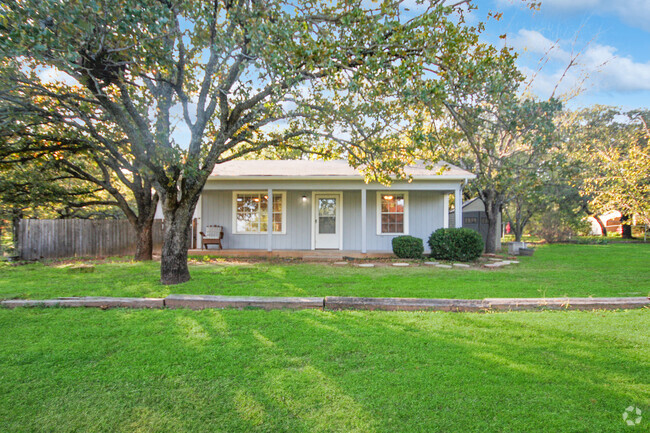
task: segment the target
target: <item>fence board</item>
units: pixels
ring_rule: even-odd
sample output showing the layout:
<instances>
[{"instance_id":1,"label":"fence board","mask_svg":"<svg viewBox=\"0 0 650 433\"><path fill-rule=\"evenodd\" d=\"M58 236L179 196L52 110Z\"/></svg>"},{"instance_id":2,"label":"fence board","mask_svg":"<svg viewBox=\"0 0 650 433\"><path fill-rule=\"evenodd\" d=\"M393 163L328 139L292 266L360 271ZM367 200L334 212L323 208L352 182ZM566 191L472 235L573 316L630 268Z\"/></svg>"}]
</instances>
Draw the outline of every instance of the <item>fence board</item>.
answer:
<instances>
[{"instance_id":1,"label":"fence board","mask_svg":"<svg viewBox=\"0 0 650 433\"><path fill-rule=\"evenodd\" d=\"M27 219L21 221L18 229L20 257L27 260L74 257L102 257L135 254L136 240L135 232L127 220L89 220L75 219L45 220ZM162 220L155 220L152 231L154 252L159 252L162 246Z\"/></svg>"}]
</instances>

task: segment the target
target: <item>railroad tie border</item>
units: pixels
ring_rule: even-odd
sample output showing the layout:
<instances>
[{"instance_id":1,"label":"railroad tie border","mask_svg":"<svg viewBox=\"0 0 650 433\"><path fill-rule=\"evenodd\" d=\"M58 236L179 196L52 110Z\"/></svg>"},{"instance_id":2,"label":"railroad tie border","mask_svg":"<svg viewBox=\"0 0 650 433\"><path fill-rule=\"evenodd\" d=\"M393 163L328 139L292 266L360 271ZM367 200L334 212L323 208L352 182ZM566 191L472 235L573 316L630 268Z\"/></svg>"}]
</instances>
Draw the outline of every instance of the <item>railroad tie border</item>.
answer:
<instances>
[{"instance_id":1,"label":"railroad tie border","mask_svg":"<svg viewBox=\"0 0 650 433\"><path fill-rule=\"evenodd\" d=\"M326 297L269 297L245 296L183 295L173 294L163 298L91 297L66 297L43 300L31 300L17 299L0 301L0 305L6 308L31 307L90 307L106 309L111 308L185 308L197 310L204 309L256 309L273 310L282 309L361 310L400 311L433 311L466 312L550 310L606 310L650 308L650 298L643 297L589 298L501 298L469 299L387 298L347 297L330 296Z\"/></svg>"}]
</instances>

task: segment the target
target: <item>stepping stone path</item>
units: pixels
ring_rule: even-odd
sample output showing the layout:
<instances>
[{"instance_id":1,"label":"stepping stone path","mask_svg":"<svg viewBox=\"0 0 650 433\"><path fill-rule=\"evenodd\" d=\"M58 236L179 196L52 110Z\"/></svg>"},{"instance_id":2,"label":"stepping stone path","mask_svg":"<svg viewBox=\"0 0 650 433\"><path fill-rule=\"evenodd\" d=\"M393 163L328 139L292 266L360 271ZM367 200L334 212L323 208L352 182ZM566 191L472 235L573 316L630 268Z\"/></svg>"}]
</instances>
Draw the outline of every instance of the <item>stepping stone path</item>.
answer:
<instances>
[{"instance_id":1,"label":"stepping stone path","mask_svg":"<svg viewBox=\"0 0 650 433\"><path fill-rule=\"evenodd\" d=\"M429 265L434 266L441 264L438 262L424 262L425 265Z\"/></svg>"},{"instance_id":2,"label":"stepping stone path","mask_svg":"<svg viewBox=\"0 0 650 433\"><path fill-rule=\"evenodd\" d=\"M486 264L483 266L490 268L496 268L509 265L511 263L509 262L505 262L501 261L503 262L498 262Z\"/></svg>"},{"instance_id":3,"label":"stepping stone path","mask_svg":"<svg viewBox=\"0 0 650 433\"><path fill-rule=\"evenodd\" d=\"M338 266L344 266L348 264L348 262L334 262L333 265Z\"/></svg>"},{"instance_id":4,"label":"stepping stone path","mask_svg":"<svg viewBox=\"0 0 650 433\"><path fill-rule=\"evenodd\" d=\"M409 263L403 263L399 262L401 263L393 263L392 266L399 267L408 267L409 265Z\"/></svg>"},{"instance_id":5,"label":"stepping stone path","mask_svg":"<svg viewBox=\"0 0 650 433\"><path fill-rule=\"evenodd\" d=\"M502 259L494 257L490 257L489 259L490 261L494 261L498 262L502 260Z\"/></svg>"},{"instance_id":6,"label":"stepping stone path","mask_svg":"<svg viewBox=\"0 0 650 433\"><path fill-rule=\"evenodd\" d=\"M371 268L375 266L374 264L370 263L361 263L363 264L359 264L358 267L365 268Z\"/></svg>"},{"instance_id":7,"label":"stepping stone path","mask_svg":"<svg viewBox=\"0 0 650 433\"><path fill-rule=\"evenodd\" d=\"M470 265L462 263L453 263L453 267L465 268L469 268L470 266Z\"/></svg>"},{"instance_id":8,"label":"stepping stone path","mask_svg":"<svg viewBox=\"0 0 650 433\"><path fill-rule=\"evenodd\" d=\"M439 264L437 264L436 267L438 268L451 269L452 267L451 265Z\"/></svg>"}]
</instances>

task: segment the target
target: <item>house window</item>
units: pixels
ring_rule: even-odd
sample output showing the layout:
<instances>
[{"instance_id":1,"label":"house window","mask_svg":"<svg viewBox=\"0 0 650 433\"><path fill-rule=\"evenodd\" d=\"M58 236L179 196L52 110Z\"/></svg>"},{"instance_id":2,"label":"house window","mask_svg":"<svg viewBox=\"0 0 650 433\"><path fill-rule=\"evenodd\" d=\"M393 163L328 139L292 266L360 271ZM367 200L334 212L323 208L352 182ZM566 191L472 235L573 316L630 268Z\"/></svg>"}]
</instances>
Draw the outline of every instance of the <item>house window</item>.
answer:
<instances>
[{"instance_id":1,"label":"house window","mask_svg":"<svg viewBox=\"0 0 650 433\"><path fill-rule=\"evenodd\" d=\"M264 192L233 192L234 199L233 212L233 222L234 232L240 234L268 233L269 218L268 217L269 213L268 194ZM271 220L273 233L285 233L285 192L273 192L273 204L270 212L272 216Z\"/></svg>"},{"instance_id":2,"label":"house window","mask_svg":"<svg viewBox=\"0 0 650 433\"><path fill-rule=\"evenodd\" d=\"M379 192L377 196L377 201L378 205L377 209L378 219L378 234L408 234L408 194L405 192Z\"/></svg>"}]
</instances>

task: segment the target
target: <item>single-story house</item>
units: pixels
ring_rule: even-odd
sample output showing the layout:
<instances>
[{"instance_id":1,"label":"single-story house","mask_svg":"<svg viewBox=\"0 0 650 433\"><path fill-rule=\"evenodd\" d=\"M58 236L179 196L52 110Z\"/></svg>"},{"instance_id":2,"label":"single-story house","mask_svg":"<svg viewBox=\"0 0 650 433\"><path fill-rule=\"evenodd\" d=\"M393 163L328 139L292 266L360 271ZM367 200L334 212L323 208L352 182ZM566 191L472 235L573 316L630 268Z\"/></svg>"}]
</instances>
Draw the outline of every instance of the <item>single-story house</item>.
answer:
<instances>
[{"instance_id":1,"label":"single-story house","mask_svg":"<svg viewBox=\"0 0 650 433\"><path fill-rule=\"evenodd\" d=\"M462 227L473 229L481 234L484 242L487 240L488 225L487 216L485 210L485 206L483 202L479 197L475 197L475 198L465 201L462 207ZM502 222L502 216L500 212L497 218L498 233L497 234L497 250L501 249L501 238L504 232L504 228ZM451 227L455 227L455 210L451 210L450 215Z\"/></svg>"},{"instance_id":2,"label":"single-story house","mask_svg":"<svg viewBox=\"0 0 650 433\"><path fill-rule=\"evenodd\" d=\"M336 250L363 253L392 251L391 239L400 235L412 235L426 240L435 229L449 226L449 194L454 194L456 202L462 202L462 189L467 180L475 177L472 173L443 162L438 163L436 168L429 171L422 162L406 168L406 172L413 180L395 180L389 187L376 183L366 184L362 173L348 165L347 161L277 160L241 160L218 164L203 189L195 214L198 228L196 245L201 246L201 236L198 232L211 225L222 225L224 233L223 245L226 249L249 250ZM458 214L456 224L460 226L462 215Z\"/></svg>"}]
</instances>

